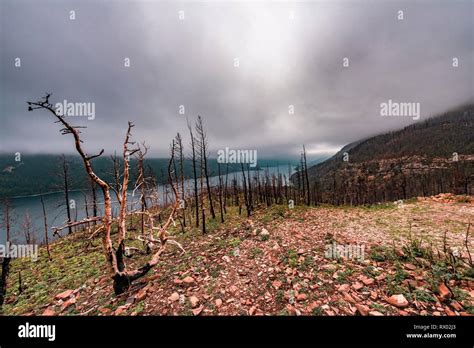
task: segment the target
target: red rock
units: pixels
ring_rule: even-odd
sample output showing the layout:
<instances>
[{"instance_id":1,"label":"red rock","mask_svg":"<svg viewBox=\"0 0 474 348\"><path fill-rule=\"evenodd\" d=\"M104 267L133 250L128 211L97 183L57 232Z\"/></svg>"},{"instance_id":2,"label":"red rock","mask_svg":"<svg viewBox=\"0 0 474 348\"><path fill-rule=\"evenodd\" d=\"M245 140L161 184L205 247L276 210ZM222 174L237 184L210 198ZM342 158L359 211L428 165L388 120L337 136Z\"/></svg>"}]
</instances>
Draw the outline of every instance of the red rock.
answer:
<instances>
[{"instance_id":1,"label":"red rock","mask_svg":"<svg viewBox=\"0 0 474 348\"><path fill-rule=\"evenodd\" d=\"M105 307L101 308L98 309L100 313L103 313L101 314L105 315L111 312L112 311L108 308Z\"/></svg>"},{"instance_id":2,"label":"red rock","mask_svg":"<svg viewBox=\"0 0 474 348\"><path fill-rule=\"evenodd\" d=\"M64 302L61 306L61 311L63 311L72 305L76 303L76 299L74 297L72 298L71 298Z\"/></svg>"},{"instance_id":3,"label":"red rock","mask_svg":"<svg viewBox=\"0 0 474 348\"><path fill-rule=\"evenodd\" d=\"M383 314L377 311L371 311L370 313L369 311L369 316L383 316Z\"/></svg>"},{"instance_id":4,"label":"red rock","mask_svg":"<svg viewBox=\"0 0 474 348\"><path fill-rule=\"evenodd\" d=\"M125 312L129 307L124 305L125 306L119 306L114 313L114 315L118 315L117 316Z\"/></svg>"},{"instance_id":5,"label":"red rock","mask_svg":"<svg viewBox=\"0 0 474 348\"><path fill-rule=\"evenodd\" d=\"M362 287L363 289L363 284L359 282L354 282L356 283L352 284L352 287L357 291L361 289Z\"/></svg>"},{"instance_id":6,"label":"red rock","mask_svg":"<svg viewBox=\"0 0 474 348\"><path fill-rule=\"evenodd\" d=\"M449 316L456 316L456 315L452 310L447 307L445 309L445 313Z\"/></svg>"},{"instance_id":7,"label":"red rock","mask_svg":"<svg viewBox=\"0 0 474 348\"><path fill-rule=\"evenodd\" d=\"M49 307L47 308L46 308L44 312L43 311L42 316L55 316L56 314L54 310L50 307Z\"/></svg>"},{"instance_id":8,"label":"red rock","mask_svg":"<svg viewBox=\"0 0 474 348\"><path fill-rule=\"evenodd\" d=\"M204 308L204 307L202 304L201 306L192 310L193 314L196 316L197 316L201 313Z\"/></svg>"},{"instance_id":9,"label":"red rock","mask_svg":"<svg viewBox=\"0 0 474 348\"><path fill-rule=\"evenodd\" d=\"M367 316L370 310L367 306L359 304L355 304L355 308L356 307L358 312L363 316Z\"/></svg>"},{"instance_id":10,"label":"red rock","mask_svg":"<svg viewBox=\"0 0 474 348\"><path fill-rule=\"evenodd\" d=\"M417 269L418 268L414 265L410 263L407 263L404 265L406 269L413 271Z\"/></svg>"},{"instance_id":11,"label":"red rock","mask_svg":"<svg viewBox=\"0 0 474 348\"><path fill-rule=\"evenodd\" d=\"M74 291L75 290L67 290L61 293L56 295L55 298L57 300L63 300L71 296Z\"/></svg>"},{"instance_id":12,"label":"red rock","mask_svg":"<svg viewBox=\"0 0 474 348\"><path fill-rule=\"evenodd\" d=\"M238 289L235 285L231 285L233 286L230 286L229 291L232 293L234 293L238 291Z\"/></svg>"},{"instance_id":13,"label":"red rock","mask_svg":"<svg viewBox=\"0 0 474 348\"><path fill-rule=\"evenodd\" d=\"M250 308L249 313L250 316L254 315L254 314L256 310L256 306L254 306Z\"/></svg>"},{"instance_id":14,"label":"red rock","mask_svg":"<svg viewBox=\"0 0 474 348\"><path fill-rule=\"evenodd\" d=\"M405 297L401 294L396 294L398 295L393 295L387 299L387 302L396 307L401 308L407 307L409 304Z\"/></svg>"},{"instance_id":15,"label":"red rock","mask_svg":"<svg viewBox=\"0 0 474 348\"><path fill-rule=\"evenodd\" d=\"M195 282L194 278L193 278L189 276L188 276L184 278L183 281L186 285L190 285L194 283Z\"/></svg>"},{"instance_id":16,"label":"red rock","mask_svg":"<svg viewBox=\"0 0 474 348\"><path fill-rule=\"evenodd\" d=\"M299 295L298 293L297 300L297 301L301 302L307 300L307 295L304 293L300 293Z\"/></svg>"},{"instance_id":17,"label":"red rock","mask_svg":"<svg viewBox=\"0 0 474 348\"><path fill-rule=\"evenodd\" d=\"M199 299L195 296L191 296L189 299L191 304L193 308L197 307L199 303Z\"/></svg>"},{"instance_id":18,"label":"red rock","mask_svg":"<svg viewBox=\"0 0 474 348\"><path fill-rule=\"evenodd\" d=\"M374 301L376 300L378 296L376 292L375 291L371 291L370 294L370 298L373 302Z\"/></svg>"},{"instance_id":19,"label":"red rock","mask_svg":"<svg viewBox=\"0 0 474 348\"><path fill-rule=\"evenodd\" d=\"M218 309L219 308L221 307L223 302L222 301L221 299L216 299L215 301L215 305Z\"/></svg>"},{"instance_id":20,"label":"red rock","mask_svg":"<svg viewBox=\"0 0 474 348\"><path fill-rule=\"evenodd\" d=\"M344 299L348 302L354 304L357 302L346 292L344 294Z\"/></svg>"},{"instance_id":21,"label":"red rock","mask_svg":"<svg viewBox=\"0 0 474 348\"><path fill-rule=\"evenodd\" d=\"M179 300L179 294L176 292L175 292L168 298L171 302L175 302Z\"/></svg>"},{"instance_id":22,"label":"red rock","mask_svg":"<svg viewBox=\"0 0 474 348\"><path fill-rule=\"evenodd\" d=\"M276 280L272 282L272 286L277 290L282 286L282 282L277 280Z\"/></svg>"},{"instance_id":23,"label":"red rock","mask_svg":"<svg viewBox=\"0 0 474 348\"><path fill-rule=\"evenodd\" d=\"M448 287L442 282L441 282L438 288L438 291L442 300L444 300L452 297L452 294Z\"/></svg>"},{"instance_id":24,"label":"red rock","mask_svg":"<svg viewBox=\"0 0 474 348\"><path fill-rule=\"evenodd\" d=\"M348 284L343 284L339 286L338 291L341 292L345 292L349 291L350 287L350 285Z\"/></svg>"},{"instance_id":25,"label":"red rock","mask_svg":"<svg viewBox=\"0 0 474 348\"><path fill-rule=\"evenodd\" d=\"M364 285L368 286L373 284L374 283L374 279L366 277L362 277L361 280L364 284Z\"/></svg>"},{"instance_id":26,"label":"red rock","mask_svg":"<svg viewBox=\"0 0 474 348\"><path fill-rule=\"evenodd\" d=\"M148 288L144 287L146 288L141 289L135 296L136 297L134 297L137 302L138 302L144 299L146 296Z\"/></svg>"}]
</instances>

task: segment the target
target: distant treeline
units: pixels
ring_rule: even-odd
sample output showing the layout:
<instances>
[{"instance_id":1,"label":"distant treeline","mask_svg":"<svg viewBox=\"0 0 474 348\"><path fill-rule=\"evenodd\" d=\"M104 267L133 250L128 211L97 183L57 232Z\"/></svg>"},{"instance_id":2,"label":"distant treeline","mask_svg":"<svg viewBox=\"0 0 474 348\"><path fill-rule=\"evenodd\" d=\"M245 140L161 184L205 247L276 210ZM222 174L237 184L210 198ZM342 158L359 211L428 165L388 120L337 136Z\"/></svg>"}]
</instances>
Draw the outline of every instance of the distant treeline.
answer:
<instances>
[{"instance_id":1,"label":"distant treeline","mask_svg":"<svg viewBox=\"0 0 474 348\"><path fill-rule=\"evenodd\" d=\"M15 154L0 154L0 198L38 194L63 190L63 179L61 175L63 163L62 156L49 154L39 155L21 155L20 161L15 161ZM70 190L89 189L90 185L88 176L84 170L84 166L80 157L75 155L64 155L68 167ZM147 170L155 176L158 184L167 183L168 177L167 170L168 158L148 158L144 163ZM110 182L113 181L113 163L110 157L105 156L93 159L94 167L98 175ZM289 160L271 160L259 159L257 169L287 164ZM184 172L186 178L192 178L192 162L188 159L184 159ZM217 175L217 159L210 158L208 163L211 176ZM137 166L136 159L131 157L130 164L132 177L137 174L136 170ZM240 164L229 164L229 173L240 171Z\"/></svg>"}]
</instances>

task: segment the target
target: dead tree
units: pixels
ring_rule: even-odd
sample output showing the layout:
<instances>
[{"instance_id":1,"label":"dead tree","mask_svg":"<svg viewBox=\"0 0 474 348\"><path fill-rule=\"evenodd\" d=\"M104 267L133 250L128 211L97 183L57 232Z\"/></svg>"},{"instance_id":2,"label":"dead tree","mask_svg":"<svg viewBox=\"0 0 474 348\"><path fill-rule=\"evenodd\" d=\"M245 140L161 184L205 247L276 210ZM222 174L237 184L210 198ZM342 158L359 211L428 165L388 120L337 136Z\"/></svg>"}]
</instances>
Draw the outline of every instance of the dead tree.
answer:
<instances>
[{"instance_id":1,"label":"dead tree","mask_svg":"<svg viewBox=\"0 0 474 348\"><path fill-rule=\"evenodd\" d=\"M222 181L220 167L220 163L218 163L218 177L219 183L218 187L219 189L218 193L219 197L220 215L221 219L221 223L224 223L224 214L223 199L222 194L223 196L222 187Z\"/></svg>"},{"instance_id":2,"label":"dead tree","mask_svg":"<svg viewBox=\"0 0 474 348\"><path fill-rule=\"evenodd\" d=\"M243 181L244 199L247 212L247 216L249 217L251 213L251 210L249 201L248 196L246 179L244 167L242 162L241 164L241 168L243 177Z\"/></svg>"},{"instance_id":3,"label":"dead tree","mask_svg":"<svg viewBox=\"0 0 474 348\"><path fill-rule=\"evenodd\" d=\"M181 186L181 197L180 197L182 205L183 225L183 231L186 226L186 205L187 207L186 201L184 185L185 176L184 171L184 153L182 139L180 133L177 133L176 139L176 143L179 161L180 174L179 181L179 182Z\"/></svg>"},{"instance_id":4,"label":"dead tree","mask_svg":"<svg viewBox=\"0 0 474 348\"><path fill-rule=\"evenodd\" d=\"M48 232L48 228L46 211L43 197L41 194L40 199L42 207L43 216L44 224L45 241L48 257L49 261L53 260L52 259L50 251L49 241Z\"/></svg>"},{"instance_id":5,"label":"dead tree","mask_svg":"<svg viewBox=\"0 0 474 348\"><path fill-rule=\"evenodd\" d=\"M196 222L195 224L198 229L199 225L199 206L198 189L197 174L196 157L195 138L193 134L191 126L188 121L187 127L188 126L189 131L191 140L192 156L193 177L194 183L194 189L195 211L195 218Z\"/></svg>"},{"instance_id":6,"label":"dead tree","mask_svg":"<svg viewBox=\"0 0 474 348\"><path fill-rule=\"evenodd\" d=\"M196 131L198 135L200 149L202 162L203 166L203 170L205 177L209 203L212 219L215 219L216 217L213 204L211 187L210 184L208 166L207 138L202 119L199 115L196 125Z\"/></svg>"},{"instance_id":7,"label":"dead tree","mask_svg":"<svg viewBox=\"0 0 474 348\"><path fill-rule=\"evenodd\" d=\"M142 277L146 274L158 263L160 256L165 249L168 240L167 231L171 224L178 205L178 192L172 180L171 167L174 160L174 151L172 151L168 168L170 184L175 194L175 200L166 223L161 228L157 228L158 232L158 239L153 239L153 242L159 243L159 248L152 256L150 260L140 267L134 270L127 270L124 260L125 249L126 223L125 225L127 201L126 197L129 177L129 159L136 149L129 150L129 145L134 144L129 140L131 129L134 125L129 122L127 131L123 145L124 168L121 195L122 200L117 223L118 227L118 246L114 249L111 237L112 214L110 190L109 184L95 174L91 160L103 154L103 149L99 154L90 156L83 150L78 127L71 126L66 120L64 116L57 113L50 104L40 101L38 102L28 102L29 107L29 111L37 109L44 109L52 113L57 120L63 127L61 130L62 134L72 134L74 139L75 147L82 159L86 171L90 178L101 188L104 198L104 213L101 227L103 247L105 256L113 283L115 294L120 294L129 289L132 282ZM82 223L89 223L91 219L87 220Z\"/></svg>"},{"instance_id":8,"label":"dead tree","mask_svg":"<svg viewBox=\"0 0 474 348\"><path fill-rule=\"evenodd\" d=\"M70 178L69 171L69 166L66 159L66 158L65 154L61 155L60 161L61 171L59 175L62 180L62 185L61 187L63 191L66 207L67 219L67 223L71 223L72 222L71 215L71 211L69 195ZM68 234L72 233L72 227L68 228Z\"/></svg>"},{"instance_id":9,"label":"dead tree","mask_svg":"<svg viewBox=\"0 0 474 348\"><path fill-rule=\"evenodd\" d=\"M303 171L304 177L305 182L306 180L306 203L309 207L310 203L311 205L310 189L308 171L307 162L305 146L303 144L303 151L302 155L304 168L304 173Z\"/></svg>"},{"instance_id":10,"label":"dead tree","mask_svg":"<svg viewBox=\"0 0 474 348\"><path fill-rule=\"evenodd\" d=\"M8 250L6 256L2 258L1 267L2 272L0 278L0 308L3 304L6 296L10 266L11 259L8 254ZM3 223L6 230L6 244L8 249L10 245L10 214L11 208L9 200L5 198L3 206L4 205Z\"/></svg>"}]
</instances>

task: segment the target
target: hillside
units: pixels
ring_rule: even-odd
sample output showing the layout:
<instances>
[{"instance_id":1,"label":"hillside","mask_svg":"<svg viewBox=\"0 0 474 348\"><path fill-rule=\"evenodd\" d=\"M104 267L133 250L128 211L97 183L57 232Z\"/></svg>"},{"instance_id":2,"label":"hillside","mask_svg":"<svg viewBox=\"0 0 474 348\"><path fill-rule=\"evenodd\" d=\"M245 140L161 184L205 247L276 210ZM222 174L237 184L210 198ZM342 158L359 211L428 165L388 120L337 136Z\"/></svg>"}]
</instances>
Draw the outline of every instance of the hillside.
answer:
<instances>
[{"instance_id":1,"label":"hillside","mask_svg":"<svg viewBox=\"0 0 474 348\"><path fill-rule=\"evenodd\" d=\"M185 248L184 254L176 248L168 249L155 269L121 296L115 296L98 235L90 242L82 232L60 239L51 245L52 261L48 261L44 246L37 263L22 259L13 261L4 314L9 315L327 315L432 315L437 316L474 314L474 270L462 262L469 258L465 243L468 220L474 214L472 197L442 195L437 197L414 200L397 205L387 204L368 207L294 207L278 206L260 209L250 219L237 214L237 209L230 209L224 225L211 224L206 236L193 229L182 233L175 227L170 232ZM326 254L328 246L356 245L364 248L361 257L332 258ZM145 256L137 255L128 261L132 265L139 264ZM23 292L19 293L18 275L21 270ZM446 257L455 257L454 269Z\"/></svg>"},{"instance_id":2,"label":"hillside","mask_svg":"<svg viewBox=\"0 0 474 348\"><path fill-rule=\"evenodd\" d=\"M402 129L355 142L347 145L331 158L319 164L308 168L308 175L311 187L316 191L320 201L338 204L350 201L357 204L372 203L379 201L390 201L424 195L434 195L444 192L451 192L459 194L471 194L474 190L474 105L468 105L409 126ZM291 180L297 184L299 179L298 175L294 175Z\"/></svg>"}]
</instances>

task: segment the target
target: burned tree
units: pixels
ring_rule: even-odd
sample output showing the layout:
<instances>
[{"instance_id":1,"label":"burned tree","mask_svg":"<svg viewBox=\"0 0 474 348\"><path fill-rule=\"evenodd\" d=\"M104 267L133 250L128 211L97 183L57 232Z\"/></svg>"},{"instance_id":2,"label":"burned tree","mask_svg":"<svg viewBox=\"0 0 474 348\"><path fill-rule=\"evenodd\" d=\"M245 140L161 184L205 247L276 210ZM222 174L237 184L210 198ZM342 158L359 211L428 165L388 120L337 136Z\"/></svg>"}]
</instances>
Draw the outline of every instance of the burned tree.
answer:
<instances>
[{"instance_id":1,"label":"burned tree","mask_svg":"<svg viewBox=\"0 0 474 348\"><path fill-rule=\"evenodd\" d=\"M46 211L43 197L41 194L40 199L42 207L43 217L44 223L45 243L49 260L51 261L52 259L50 251L49 240L48 231L48 227Z\"/></svg>"},{"instance_id":2,"label":"burned tree","mask_svg":"<svg viewBox=\"0 0 474 348\"><path fill-rule=\"evenodd\" d=\"M2 272L0 278L0 308L3 305L6 295L8 279L10 268L10 263L11 259L8 255L8 249L6 256L2 258L1 267ZM6 245L9 249L10 243L10 220L11 208L9 200L5 199L4 201L3 224L6 231Z\"/></svg>"},{"instance_id":3,"label":"burned tree","mask_svg":"<svg viewBox=\"0 0 474 348\"><path fill-rule=\"evenodd\" d=\"M158 249L152 256L150 260L140 267L134 270L127 270L126 264L124 260L125 250L127 207L127 192L129 177L129 159L137 150L136 148L130 149L128 148L135 143L130 141L131 131L133 123L129 122L123 145L123 158L124 164L122 185L120 193L121 200L120 207L120 212L117 218L118 233L117 234L117 246L115 249L111 238L112 216L112 208L109 184L95 174L91 161L103 154L104 150L101 150L99 154L90 156L83 149L78 127L71 126L66 120L64 115L58 114L51 104L42 101L36 102L28 102L29 110L43 109L50 112L56 118L56 122L62 125L61 134L72 134L74 141L76 150L79 154L83 162L86 171L89 176L101 189L104 197L104 214L101 219L102 225L98 228L102 235L102 239L105 256L113 283L113 287L116 294L120 294L127 290L133 281L142 277L146 274L158 263L160 256L165 249L167 242L171 242L167 236L167 231L171 224L178 205L178 192L172 179L172 174L171 170L174 159L174 147L168 165L168 173L169 181L175 195L175 199L166 222L161 228L154 228L152 225L151 234L154 230L158 230L157 235L158 239L153 238L149 238L149 242L159 244ZM80 223L88 223L96 220L92 219L84 219ZM61 228L69 228L68 224ZM177 244L174 240L171 244Z\"/></svg>"},{"instance_id":4,"label":"burned tree","mask_svg":"<svg viewBox=\"0 0 474 348\"><path fill-rule=\"evenodd\" d=\"M196 227L199 227L199 206L198 189L197 174L196 157L195 138L193 134L191 126L188 121L187 127L188 126L189 131L191 140L192 156L193 177L194 183L194 193L195 209L195 213Z\"/></svg>"},{"instance_id":5,"label":"burned tree","mask_svg":"<svg viewBox=\"0 0 474 348\"><path fill-rule=\"evenodd\" d=\"M199 140L198 145L200 149L202 164L203 168L202 169L204 175L205 175L207 191L209 203L212 219L215 219L216 217L213 204L211 187L210 184L208 167L207 136L204 127L202 119L199 115L196 124L196 131L198 135Z\"/></svg>"}]
</instances>

